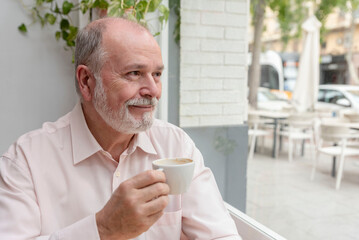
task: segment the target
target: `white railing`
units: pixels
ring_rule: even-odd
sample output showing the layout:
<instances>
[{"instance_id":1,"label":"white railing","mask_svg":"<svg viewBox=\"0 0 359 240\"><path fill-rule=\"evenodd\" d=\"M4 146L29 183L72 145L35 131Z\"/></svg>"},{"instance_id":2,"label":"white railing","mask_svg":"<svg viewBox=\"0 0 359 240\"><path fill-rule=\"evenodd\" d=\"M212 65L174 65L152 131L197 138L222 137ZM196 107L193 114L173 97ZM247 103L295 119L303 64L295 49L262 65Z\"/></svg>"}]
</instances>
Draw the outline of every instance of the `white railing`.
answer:
<instances>
[{"instance_id":1,"label":"white railing","mask_svg":"<svg viewBox=\"0 0 359 240\"><path fill-rule=\"evenodd\" d=\"M239 210L229 204L225 202L225 205L229 212L236 225L238 232L242 238L244 240L286 240L286 239L267 227L266 227L253 219Z\"/></svg>"}]
</instances>

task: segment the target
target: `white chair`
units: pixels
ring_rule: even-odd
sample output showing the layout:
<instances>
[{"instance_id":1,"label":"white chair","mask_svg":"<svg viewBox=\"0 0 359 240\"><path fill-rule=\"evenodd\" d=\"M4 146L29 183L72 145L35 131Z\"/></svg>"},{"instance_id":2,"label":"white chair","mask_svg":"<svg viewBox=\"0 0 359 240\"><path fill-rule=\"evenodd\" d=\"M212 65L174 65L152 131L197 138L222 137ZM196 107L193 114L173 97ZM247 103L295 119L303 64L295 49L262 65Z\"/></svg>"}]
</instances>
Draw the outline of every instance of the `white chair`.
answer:
<instances>
[{"instance_id":1,"label":"white chair","mask_svg":"<svg viewBox=\"0 0 359 240\"><path fill-rule=\"evenodd\" d=\"M355 156L359 156L359 148L352 147L348 146L348 142L352 139L359 138L359 135L357 131L352 131L349 127L339 123L332 122L322 123L320 124L319 139L317 149L317 155L313 163L312 171L311 176L311 180L313 180L315 176L316 169L319 161L320 154L328 155L334 157L339 157L339 165L338 172L336 177L336 181L335 188L339 190L343 173L344 163L346 157Z\"/></svg>"},{"instance_id":2,"label":"white chair","mask_svg":"<svg viewBox=\"0 0 359 240\"><path fill-rule=\"evenodd\" d=\"M306 140L310 140L311 154L312 159L314 159L314 150L311 148L314 147L314 133L313 131L314 115L309 113L303 113L301 114L297 113L293 113L288 119L281 121L281 126L278 130L277 137L284 137L288 139L288 161L292 163L294 152L294 146L299 140L301 143ZM276 150L278 152L279 150L279 146ZM275 155L278 156L278 154Z\"/></svg>"},{"instance_id":3,"label":"white chair","mask_svg":"<svg viewBox=\"0 0 359 240\"><path fill-rule=\"evenodd\" d=\"M248 117L248 128L249 146L248 161L252 160L254 155L255 145L256 147L256 141L258 137L263 137L270 135L272 133L271 132L267 130L262 128L268 121L262 119L257 115L249 114ZM263 143L261 144L264 144L264 138L263 139Z\"/></svg>"},{"instance_id":4,"label":"white chair","mask_svg":"<svg viewBox=\"0 0 359 240\"><path fill-rule=\"evenodd\" d=\"M355 109L351 108L343 108L345 109L340 109L338 112L339 117L343 118L347 118L350 122L359 122L359 111Z\"/></svg>"}]
</instances>

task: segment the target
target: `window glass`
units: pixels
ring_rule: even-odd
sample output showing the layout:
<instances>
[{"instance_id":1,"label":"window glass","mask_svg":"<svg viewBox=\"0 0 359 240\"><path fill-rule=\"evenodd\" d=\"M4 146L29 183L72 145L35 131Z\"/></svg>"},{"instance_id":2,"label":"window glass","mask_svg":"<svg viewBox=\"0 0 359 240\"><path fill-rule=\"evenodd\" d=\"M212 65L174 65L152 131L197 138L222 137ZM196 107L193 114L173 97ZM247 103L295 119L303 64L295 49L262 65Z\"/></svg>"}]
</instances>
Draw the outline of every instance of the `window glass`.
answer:
<instances>
[{"instance_id":1,"label":"window glass","mask_svg":"<svg viewBox=\"0 0 359 240\"><path fill-rule=\"evenodd\" d=\"M345 98L345 97L341 92L334 90L328 90L325 95L325 102L330 103L336 104L336 102L340 99Z\"/></svg>"},{"instance_id":2,"label":"window glass","mask_svg":"<svg viewBox=\"0 0 359 240\"><path fill-rule=\"evenodd\" d=\"M263 87L271 89L279 89L279 78L278 74L276 70L273 66L267 65L262 65L261 68L261 81L260 86Z\"/></svg>"},{"instance_id":3,"label":"window glass","mask_svg":"<svg viewBox=\"0 0 359 240\"><path fill-rule=\"evenodd\" d=\"M318 95L318 101L323 102L325 102L325 90L319 90Z\"/></svg>"}]
</instances>

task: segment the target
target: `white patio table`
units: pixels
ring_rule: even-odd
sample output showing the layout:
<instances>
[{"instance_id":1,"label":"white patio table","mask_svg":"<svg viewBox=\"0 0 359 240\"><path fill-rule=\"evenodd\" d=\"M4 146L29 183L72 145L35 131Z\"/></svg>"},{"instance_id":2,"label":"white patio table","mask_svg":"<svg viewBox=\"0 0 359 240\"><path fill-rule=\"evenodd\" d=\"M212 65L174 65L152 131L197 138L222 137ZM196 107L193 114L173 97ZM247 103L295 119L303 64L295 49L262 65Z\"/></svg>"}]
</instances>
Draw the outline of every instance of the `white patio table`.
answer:
<instances>
[{"instance_id":1,"label":"white patio table","mask_svg":"<svg viewBox=\"0 0 359 240\"><path fill-rule=\"evenodd\" d=\"M275 158L276 158L276 145L277 133L278 121L280 120L287 119L290 115L290 113L288 112L281 111L277 111L257 110L249 110L248 113L250 114L257 115L263 118L265 118L272 119L273 121L274 126L273 133L273 138L272 153L272 157Z\"/></svg>"}]
</instances>

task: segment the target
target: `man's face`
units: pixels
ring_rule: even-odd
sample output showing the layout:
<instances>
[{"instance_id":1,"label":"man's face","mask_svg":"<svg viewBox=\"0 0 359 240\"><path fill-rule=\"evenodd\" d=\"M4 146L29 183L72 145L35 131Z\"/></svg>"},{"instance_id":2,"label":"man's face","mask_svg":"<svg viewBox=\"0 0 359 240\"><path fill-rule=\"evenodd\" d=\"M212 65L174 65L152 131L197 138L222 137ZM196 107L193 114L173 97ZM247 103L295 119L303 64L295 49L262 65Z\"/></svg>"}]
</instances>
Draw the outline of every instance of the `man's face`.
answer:
<instances>
[{"instance_id":1,"label":"man's face","mask_svg":"<svg viewBox=\"0 0 359 240\"><path fill-rule=\"evenodd\" d=\"M160 50L154 39L146 32L133 32L127 35L119 37L115 35L106 34L103 41L104 47L109 56L106 61L101 71L100 76L96 76L96 86L94 92L93 104L96 110L105 122L116 131L124 133L135 133L148 129L152 124L156 106L161 95L161 83L160 78L162 73L163 67L162 59Z\"/></svg>"},{"instance_id":2,"label":"man's face","mask_svg":"<svg viewBox=\"0 0 359 240\"><path fill-rule=\"evenodd\" d=\"M156 108L158 101L155 97L151 99L147 98L136 98L126 101L124 105L120 106L116 109L111 109L108 104L108 99L103 86L101 77L96 77L96 86L94 92L94 97L93 102L96 110L107 124L115 130L119 132L131 134L136 133L147 130L152 125ZM129 108L137 106L153 106L153 111L144 112L141 118L137 119L130 113Z\"/></svg>"}]
</instances>

